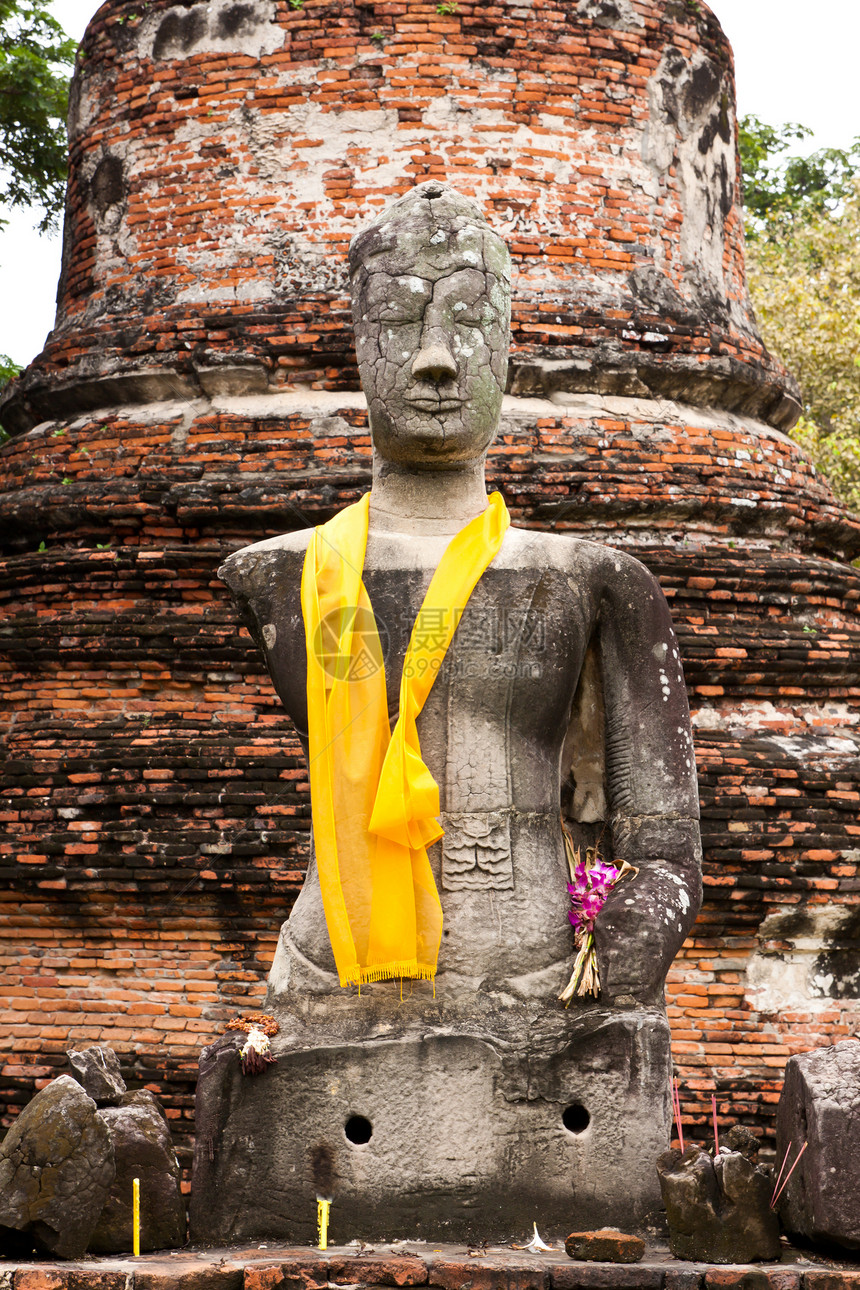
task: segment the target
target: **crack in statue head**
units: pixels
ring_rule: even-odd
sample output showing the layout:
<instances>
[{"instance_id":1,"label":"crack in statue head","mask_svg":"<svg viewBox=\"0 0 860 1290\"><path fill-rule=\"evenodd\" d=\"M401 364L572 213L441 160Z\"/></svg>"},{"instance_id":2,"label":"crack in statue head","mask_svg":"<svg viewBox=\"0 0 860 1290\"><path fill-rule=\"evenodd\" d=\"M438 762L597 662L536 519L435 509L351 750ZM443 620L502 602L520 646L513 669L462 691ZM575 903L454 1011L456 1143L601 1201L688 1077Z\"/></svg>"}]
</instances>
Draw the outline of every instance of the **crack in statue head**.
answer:
<instances>
[{"instance_id":1,"label":"crack in statue head","mask_svg":"<svg viewBox=\"0 0 860 1290\"><path fill-rule=\"evenodd\" d=\"M382 459L423 469L446 468L482 458L495 435L505 386L510 335L510 257L505 243L491 230L478 206L447 185L433 181L416 186L355 235L350 246L349 259L357 354L362 385L367 396L374 450Z\"/></svg>"}]
</instances>

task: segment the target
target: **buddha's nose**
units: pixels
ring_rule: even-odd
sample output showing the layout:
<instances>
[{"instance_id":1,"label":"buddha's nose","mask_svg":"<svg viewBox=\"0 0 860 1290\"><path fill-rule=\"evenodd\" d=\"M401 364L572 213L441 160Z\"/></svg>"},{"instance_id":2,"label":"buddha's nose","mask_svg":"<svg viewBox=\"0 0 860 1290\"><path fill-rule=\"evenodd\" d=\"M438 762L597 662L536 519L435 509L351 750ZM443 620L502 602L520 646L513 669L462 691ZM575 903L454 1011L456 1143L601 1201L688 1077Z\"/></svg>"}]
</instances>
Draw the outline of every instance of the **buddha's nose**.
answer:
<instances>
[{"instance_id":1,"label":"buddha's nose","mask_svg":"<svg viewBox=\"0 0 860 1290\"><path fill-rule=\"evenodd\" d=\"M437 384L456 377L458 369L456 362L447 345L436 340L428 343L423 343L412 363L412 375L419 379L429 380Z\"/></svg>"}]
</instances>

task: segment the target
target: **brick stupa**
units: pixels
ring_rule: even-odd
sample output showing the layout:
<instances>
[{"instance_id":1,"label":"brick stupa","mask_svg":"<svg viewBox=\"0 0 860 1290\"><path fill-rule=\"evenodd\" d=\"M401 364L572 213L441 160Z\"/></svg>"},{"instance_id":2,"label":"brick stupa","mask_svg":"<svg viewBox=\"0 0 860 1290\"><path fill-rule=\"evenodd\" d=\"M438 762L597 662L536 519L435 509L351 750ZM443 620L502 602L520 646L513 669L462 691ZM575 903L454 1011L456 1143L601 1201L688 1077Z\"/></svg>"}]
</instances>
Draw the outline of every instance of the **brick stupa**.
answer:
<instances>
[{"instance_id":1,"label":"brick stupa","mask_svg":"<svg viewBox=\"0 0 860 1290\"><path fill-rule=\"evenodd\" d=\"M705 907L671 979L669 1007L686 1111L694 1119L717 1089L721 1114L769 1129L785 1056L851 1034L857 1026L858 624L860 524L840 508L787 433L797 413L797 388L763 348L746 292L731 50L708 6L683 0L578 0L437 6L363 0L205 4L108 0L91 21L79 54L70 121L71 167L57 321L42 353L4 396L1 416L12 437L0 454L4 672L4 1123L65 1060L65 1048L103 1041L120 1051L128 1077L159 1089L188 1160L197 1055L234 1014L260 1001L279 926L301 884L310 816L304 759L214 570L228 552L267 535L327 518L369 486L369 445L349 326L344 253L353 230L417 180L442 177L479 201L514 253L514 344L510 390L489 472L517 523L579 533L632 551L659 576L675 613L697 734L705 855Z\"/></svg>"}]
</instances>

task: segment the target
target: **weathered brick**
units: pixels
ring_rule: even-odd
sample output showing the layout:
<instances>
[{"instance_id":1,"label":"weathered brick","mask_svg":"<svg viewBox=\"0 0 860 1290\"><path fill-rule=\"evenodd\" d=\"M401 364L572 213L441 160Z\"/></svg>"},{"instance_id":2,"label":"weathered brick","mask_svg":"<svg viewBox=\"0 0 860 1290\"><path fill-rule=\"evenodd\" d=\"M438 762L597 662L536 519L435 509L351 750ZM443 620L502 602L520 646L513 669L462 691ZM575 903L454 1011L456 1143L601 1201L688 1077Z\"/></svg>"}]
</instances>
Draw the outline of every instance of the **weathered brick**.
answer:
<instances>
[{"instance_id":1,"label":"weathered brick","mask_svg":"<svg viewBox=\"0 0 860 1290\"><path fill-rule=\"evenodd\" d=\"M40 1267L19 1267L12 1273L12 1282L13 1290L65 1290L68 1285L68 1274L66 1270L58 1267Z\"/></svg>"},{"instance_id":2,"label":"weathered brick","mask_svg":"<svg viewBox=\"0 0 860 1290\"><path fill-rule=\"evenodd\" d=\"M430 1284L443 1290L549 1290L549 1275L545 1265L536 1261L528 1264L505 1260L491 1262L475 1259L460 1262L448 1259L433 1260L429 1269Z\"/></svg>"},{"instance_id":3,"label":"weathered brick","mask_svg":"<svg viewBox=\"0 0 860 1290\"><path fill-rule=\"evenodd\" d=\"M143 1266L136 1266L134 1272L134 1290L242 1290L243 1280L243 1269L238 1266L220 1266L203 1259L185 1259L174 1264L165 1259L149 1262Z\"/></svg>"},{"instance_id":4,"label":"weathered brick","mask_svg":"<svg viewBox=\"0 0 860 1290\"><path fill-rule=\"evenodd\" d=\"M703 1278L703 1269L687 1268L668 1267L664 1273L663 1290L700 1290Z\"/></svg>"},{"instance_id":5,"label":"weathered brick","mask_svg":"<svg viewBox=\"0 0 860 1290\"><path fill-rule=\"evenodd\" d=\"M624 1234L612 1229L602 1229L596 1231L576 1232L569 1234L565 1241L565 1250L569 1257L577 1261L608 1262L626 1264L639 1262L643 1257L645 1250L644 1240L633 1235Z\"/></svg>"},{"instance_id":6,"label":"weathered brick","mask_svg":"<svg viewBox=\"0 0 860 1290\"><path fill-rule=\"evenodd\" d=\"M856 1290L860 1283L860 1270L853 1270L843 1269L836 1271L804 1271L803 1276L803 1282L804 1290Z\"/></svg>"},{"instance_id":7,"label":"weathered brick","mask_svg":"<svg viewBox=\"0 0 860 1290\"><path fill-rule=\"evenodd\" d=\"M553 1290L661 1290L664 1272L663 1266L653 1266L570 1262L564 1265L551 1268L551 1283Z\"/></svg>"},{"instance_id":8,"label":"weathered brick","mask_svg":"<svg viewBox=\"0 0 860 1290\"><path fill-rule=\"evenodd\" d=\"M299 1258L280 1264L264 1266L246 1264L244 1271L244 1290L320 1290L328 1284L328 1265L326 1259L315 1259Z\"/></svg>"},{"instance_id":9,"label":"weathered brick","mask_svg":"<svg viewBox=\"0 0 860 1290\"><path fill-rule=\"evenodd\" d=\"M335 1284L352 1284L394 1286L424 1286L428 1280L428 1268L420 1259L402 1257L372 1258L355 1256L341 1259L330 1258L329 1263L329 1280Z\"/></svg>"},{"instance_id":10,"label":"weathered brick","mask_svg":"<svg viewBox=\"0 0 860 1290\"><path fill-rule=\"evenodd\" d=\"M800 1290L801 1275L799 1270L768 1267L711 1267L706 1270L704 1278L704 1290Z\"/></svg>"}]
</instances>

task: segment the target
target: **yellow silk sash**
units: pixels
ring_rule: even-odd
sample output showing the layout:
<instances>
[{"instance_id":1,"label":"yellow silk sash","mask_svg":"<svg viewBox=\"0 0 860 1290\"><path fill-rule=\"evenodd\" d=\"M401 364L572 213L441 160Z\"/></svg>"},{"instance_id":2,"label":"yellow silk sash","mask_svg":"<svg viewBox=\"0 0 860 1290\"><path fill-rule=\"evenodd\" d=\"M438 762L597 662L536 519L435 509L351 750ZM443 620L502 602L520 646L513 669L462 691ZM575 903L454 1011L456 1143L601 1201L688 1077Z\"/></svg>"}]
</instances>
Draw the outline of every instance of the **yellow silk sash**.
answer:
<instances>
[{"instance_id":1,"label":"yellow silk sash","mask_svg":"<svg viewBox=\"0 0 860 1290\"><path fill-rule=\"evenodd\" d=\"M426 848L441 837L439 788L422 759L416 724L471 592L499 549L510 521L502 496L493 493L488 507L451 540L434 574L411 633L401 678L398 720L391 732L381 647L372 608L362 578L368 532L369 494L314 531L304 563L301 593L306 638L310 773L315 853L325 915L341 986L397 977L434 977L442 931L442 911Z\"/></svg>"}]
</instances>

